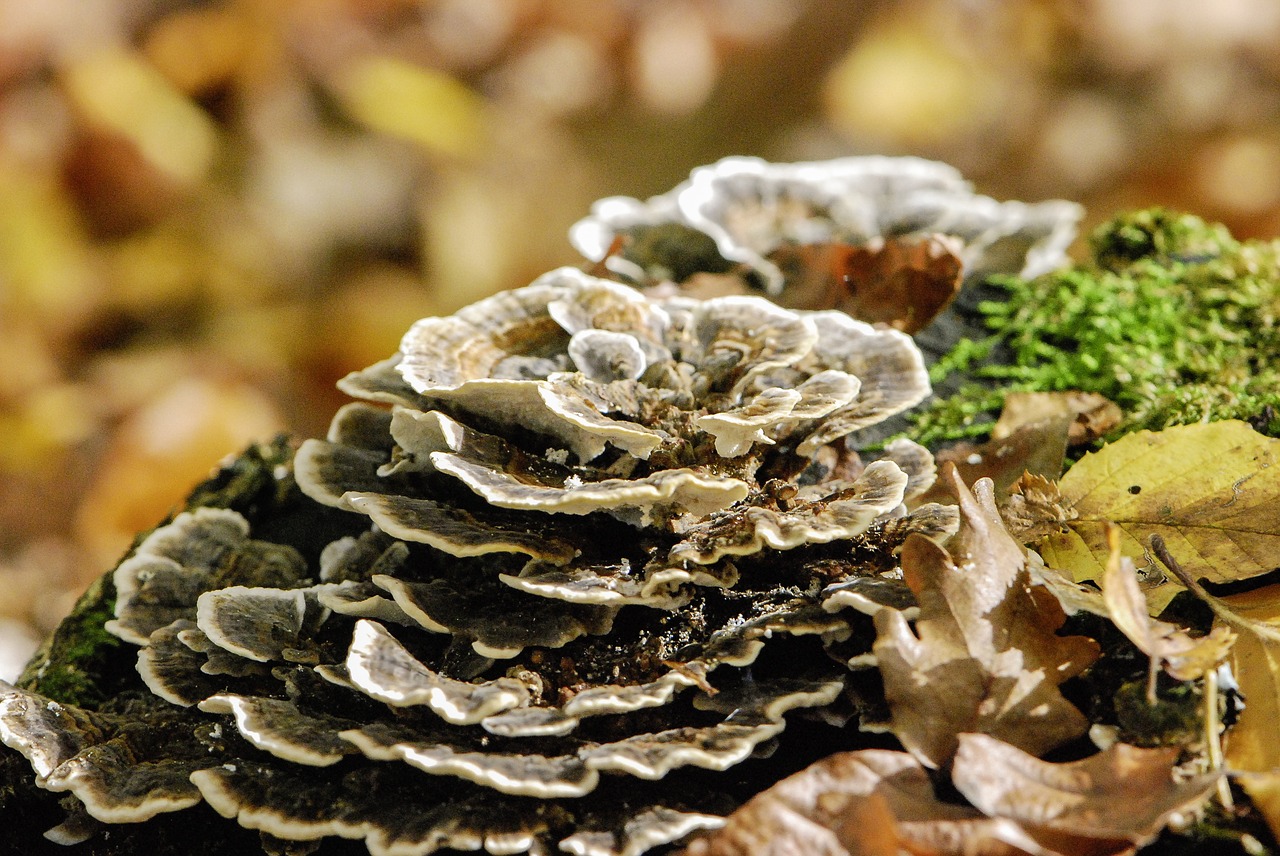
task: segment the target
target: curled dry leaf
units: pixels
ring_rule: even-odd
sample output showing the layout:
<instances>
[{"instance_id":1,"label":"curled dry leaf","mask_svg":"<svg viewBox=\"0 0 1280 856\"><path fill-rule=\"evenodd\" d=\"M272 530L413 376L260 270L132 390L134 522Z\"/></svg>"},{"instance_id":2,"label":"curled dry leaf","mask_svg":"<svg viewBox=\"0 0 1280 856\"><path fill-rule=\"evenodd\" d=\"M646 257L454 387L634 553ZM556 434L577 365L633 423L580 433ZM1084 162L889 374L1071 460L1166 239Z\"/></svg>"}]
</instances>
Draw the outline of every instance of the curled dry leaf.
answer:
<instances>
[{"instance_id":1,"label":"curled dry leaf","mask_svg":"<svg viewBox=\"0 0 1280 856\"><path fill-rule=\"evenodd\" d=\"M936 796L926 769L907 753L880 750L865 750L835 754L785 779L745 803L716 834L692 842L682 856L897 856L901 853L958 854L982 853L997 856L1028 853L1044 854L1013 822L985 816L969 807L941 802Z\"/></svg>"},{"instance_id":2,"label":"curled dry leaf","mask_svg":"<svg viewBox=\"0 0 1280 856\"><path fill-rule=\"evenodd\" d=\"M952 773L954 785L970 802L987 815L1014 820L1048 851L1057 853L1110 855L1130 853L1154 839L1176 814L1194 811L1210 796L1222 774L1217 772L1200 774L1179 780L1174 772L1180 749L1175 747L1148 749L1118 743L1086 760L1051 764L981 733L961 735Z\"/></svg>"},{"instance_id":3,"label":"curled dry leaf","mask_svg":"<svg viewBox=\"0 0 1280 856\"><path fill-rule=\"evenodd\" d=\"M993 480L1001 504L1019 508L1024 501L1015 499L1020 493L1033 507L1005 514L1014 536L1025 540L1038 539L1052 532L1073 513L1043 481L1058 479L1062 475L1067 447L1090 442L1115 426L1120 418L1119 408L1102 395L1074 392L1008 393L990 440L983 443L961 442L939 452L937 462L952 461L968 483L987 476ZM943 485L936 485L926 499L937 500L945 491ZM1032 491L1028 491L1027 475L1041 478ZM1042 500L1049 504L1042 508L1036 507Z\"/></svg>"},{"instance_id":4,"label":"curled dry leaf","mask_svg":"<svg viewBox=\"0 0 1280 856\"><path fill-rule=\"evenodd\" d=\"M1119 527L1122 554L1132 557L1143 557L1149 536L1160 535L1177 555L1196 558L1195 574L1217 582L1233 582L1272 571L1280 554L1280 517L1275 510L1280 499L1280 440L1267 438L1239 420L1172 427L1161 432L1141 431L1130 434L1079 461L1060 482L1061 493L1078 515L1067 523L1067 531L1049 535L1039 546L1047 565L1072 573L1076 580L1099 579L1104 573L1110 552L1105 535L1108 521ZM1146 592L1153 612L1159 612L1183 587L1171 579L1160 583Z\"/></svg>"},{"instance_id":5,"label":"curled dry leaf","mask_svg":"<svg viewBox=\"0 0 1280 856\"><path fill-rule=\"evenodd\" d=\"M1136 646L1152 659L1148 695L1154 702L1154 683L1156 671L1162 667L1174 679L1182 681L1195 680L1216 669L1227 657L1237 636L1230 628L1219 624L1205 637L1194 638L1175 625L1152 618L1148 611L1146 598L1141 589L1132 560L1121 555L1118 529L1109 526L1107 534L1111 551L1106 571L1101 582L1103 597L1113 622Z\"/></svg>"},{"instance_id":6,"label":"curled dry leaf","mask_svg":"<svg viewBox=\"0 0 1280 856\"><path fill-rule=\"evenodd\" d=\"M1056 483L1041 475L1026 472L1012 485L1009 498L1001 510L1002 518L1011 535L1024 543L1036 540L1061 529L1067 521L1075 518L1076 512L1066 504Z\"/></svg>"},{"instance_id":7,"label":"curled dry leaf","mask_svg":"<svg viewBox=\"0 0 1280 856\"><path fill-rule=\"evenodd\" d=\"M1059 637L1055 633L1066 617L1050 590L1032 582L1021 547L1004 529L994 505L990 480L979 481L971 494L952 466L944 470L958 497L962 523L946 550L924 537L909 537L902 551L903 576L921 606L914 633L903 613L886 608L875 615L877 638L874 646L892 715L892 730L906 748L929 767L945 767L955 752L959 733L985 732L1038 755L1085 732L1088 724L1083 715L1059 693L1058 686L1090 665L1098 656L1098 644L1085 637Z\"/></svg>"},{"instance_id":8,"label":"curled dry leaf","mask_svg":"<svg viewBox=\"0 0 1280 856\"><path fill-rule=\"evenodd\" d=\"M1025 426L1046 420L1065 418L1069 420L1068 444L1073 446L1090 442L1102 436L1119 424L1122 414L1120 409L1116 404L1100 394L1076 391L1061 392L1014 392L1007 395L998 421L992 430L993 439L1004 439Z\"/></svg>"},{"instance_id":9,"label":"curled dry leaf","mask_svg":"<svg viewBox=\"0 0 1280 856\"><path fill-rule=\"evenodd\" d=\"M788 286L780 300L786 306L803 309L837 309L866 322L883 323L912 335L927 326L957 295L963 282L962 243L954 237L931 233L917 240L876 236L864 245L840 243L781 247L771 257L787 275Z\"/></svg>"},{"instance_id":10,"label":"curled dry leaf","mask_svg":"<svg viewBox=\"0 0 1280 856\"><path fill-rule=\"evenodd\" d=\"M1006 436L979 444L963 442L940 451L936 457L938 465L948 462L954 465L968 484L983 478L993 480L995 496L1002 499L1008 496L1017 482L1027 473L1055 480L1061 475L1066 452L1069 422L1066 418L1042 420L1024 425ZM938 484L922 497L922 501L945 501L946 492L943 485Z\"/></svg>"},{"instance_id":11,"label":"curled dry leaf","mask_svg":"<svg viewBox=\"0 0 1280 856\"><path fill-rule=\"evenodd\" d=\"M682 856L897 856L904 853L949 856L1028 854L1036 856L1122 856L1153 840L1177 813L1194 811L1208 798L1221 776L1215 773L1176 779L1177 749L1146 749L1120 744L1082 761L1048 763L986 734L962 734L952 770L953 785L973 804L969 807L939 800L926 768L907 753L878 750L838 753L788 777L744 804L719 831L691 843Z\"/></svg>"}]
</instances>

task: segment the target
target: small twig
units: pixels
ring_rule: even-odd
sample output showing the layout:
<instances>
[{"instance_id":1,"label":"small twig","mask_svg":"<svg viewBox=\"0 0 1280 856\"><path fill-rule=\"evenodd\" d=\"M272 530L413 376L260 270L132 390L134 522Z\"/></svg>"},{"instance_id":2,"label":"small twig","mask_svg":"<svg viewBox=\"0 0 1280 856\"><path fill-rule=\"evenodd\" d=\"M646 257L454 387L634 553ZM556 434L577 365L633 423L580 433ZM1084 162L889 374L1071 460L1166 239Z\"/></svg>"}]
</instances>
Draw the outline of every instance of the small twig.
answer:
<instances>
[{"instance_id":1,"label":"small twig","mask_svg":"<svg viewBox=\"0 0 1280 856\"><path fill-rule=\"evenodd\" d=\"M1244 619L1218 598L1212 595L1195 579L1189 574L1171 554L1161 536L1152 533L1149 540L1151 550L1160 561L1186 588L1208 605L1217 617L1226 624L1238 630L1251 633L1270 640L1280 642L1280 634L1270 627ZM1208 670L1204 677L1205 712L1204 716L1206 745L1211 769L1222 771L1224 766L1224 754L1222 748L1218 714L1219 693L1216 670ZM1219 780L1217 788L1220 802L1228 812L1235 807L1227 777L1223 775Z\"/></svg>"},{"instance_id":2,"label":"small twig","mask_svg":"<svg viewBox=\"0 0 1280 856\"><path fill-rule=\"evenodd\" d=\"M1170 553L1162 538L1157 534L1151 534L1149 541L1153 553L1186 588L1208 605L1218 618L1235 629L1250 633L1273 642L1280 643L1280 630L1258 622L1252 622L1238 615L1220 599L1212 595L1180 565Z\"/></svg>"},{"instance_id":3,"label":"small twig","mask_svg":"<svg viewBox=\"0 0 1280 856\"><path fill-rule=\"evenodd\" d=\"M1149 658L1146 692L1146 699L1149 706L1154 708L1157 703L1157 679L1159 672L1160 658L1153 654Z\"/></svg>"},{"instance_id":4,"label":"small twig","mask_svg":"<svg viewBox=\"0 0 1280 856\"><path fill-rule=\"evenodd\" d=\"M1204 716L1206 745L1211 769L1217 771L1223 771L1224 759L1218 715L1219 697L1217 675L1217 669L1206 671L1204 678L1204 694L1206 707ZM1219 778L1217 788L1220 802L1227 811L1235 809L1228 778L1224 775Z\"/></svg>"}]
</instances>

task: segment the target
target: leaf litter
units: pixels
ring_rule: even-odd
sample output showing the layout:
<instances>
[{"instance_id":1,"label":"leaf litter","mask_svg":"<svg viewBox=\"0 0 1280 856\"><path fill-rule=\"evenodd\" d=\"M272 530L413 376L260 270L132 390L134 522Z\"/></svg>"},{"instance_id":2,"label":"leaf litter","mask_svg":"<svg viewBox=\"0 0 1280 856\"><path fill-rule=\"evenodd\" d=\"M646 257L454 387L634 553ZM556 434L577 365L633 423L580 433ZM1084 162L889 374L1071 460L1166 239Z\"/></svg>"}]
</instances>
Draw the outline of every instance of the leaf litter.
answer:
<instances>
[{"instance_id":1,"label":"leaf litter","mask_svg":"<svg viewBox=\"0 0 1280 856\"><path fill-rule=\"evenodd\" d=\"M905 747L929 767L946 767L954 753L959 733L984 732L1038 755L1083 734L1089 725L1082 713L1059 693L1058 684L1079 674L1099 657L1097 643L1085 637L1055 635L1065 620L1064 610L1048 590L1031 582L1022 547L1006 532L995 508L990 480L980 480L971 494L952 468L945 470L959 499L962 527L945 549L925 537L910 536L902 550L903 576L921 606L914 633L900 611L884 610L876 615L877 638L874 648L892 715L893 731Z\"/></svg>"},{"instance_id":2,"label":"leaf litter","mask_svg":"<svg viewBox=\"0 0 1280 856\"><path fill-rule=\"evenodd\" d=\"M890 712L888 729L906 751L867 749L833 755L770 787L740 808L722 829L690 844L687 856L954 854L1129 854L1152 843L1165 831L1217 816L1217 845L1251 853L1265 852L1260 821L1280 832L1280 743L1273 738L1280 715L1280 587L1270 576L1280 552L1280 445L1239 422L1201 424L1130 435L1082 459L1061 479L1025 472L1000 492L990 478L979 478L970 489L955 463L943 464L941 481L960 507L961 529L944 543L913 534L900 549L901 575L919 611L884 608L876 612L873 652ZM1062 686L1106 660L1123 660L1141 663L1131 679L1152 705L1187 689L1197 703L1199 728L1155 737L1148 748L1114 740L1122 733L1097 704L1080 709ZM1100 620L1113 628L1105 653L1090 635L1068 635L1063 627L1094 628ZM1207 605L1213 621L1179 620L1188 602ZM1247 804L1235 805L1231 781L1250 797ZM1115 637L1134 646L1129 656L1115 646ZM1002 474L1018 464L1016 458L999 462ZM1216 596L1205 585L1237 587ZM1088 620L1064 625L1072 614L1085 614ZM1252 826L1232 823L1252 812ZM1180 609L1165 609L1182 592Z\"/></svg>"},{"instance_id":3,"label":"leaf litter","mask_svg":"<svg viewBox=\"0 0 1280 856\"><path fill-rule=\"evenodd\" d=\"M1227 583L1268 573L1280 564L1280 440L1261 436L1242 420L1177 426L1157 432L1139 430L1079 460L1058 484L1064 501L1076 514L1063 531L1052 534L1037 545L1047 564L1072 575L1078 581L1101 578L1110 554L1106 534L1108 523L1119 527L1121 552L1148 568L1148 600L1157 612L1185 587L1155 567L1146 545L1151 535L1164 537L1176 555L1195 560L1197 573L1215 583Z\"/></svg>"}]
</instances>

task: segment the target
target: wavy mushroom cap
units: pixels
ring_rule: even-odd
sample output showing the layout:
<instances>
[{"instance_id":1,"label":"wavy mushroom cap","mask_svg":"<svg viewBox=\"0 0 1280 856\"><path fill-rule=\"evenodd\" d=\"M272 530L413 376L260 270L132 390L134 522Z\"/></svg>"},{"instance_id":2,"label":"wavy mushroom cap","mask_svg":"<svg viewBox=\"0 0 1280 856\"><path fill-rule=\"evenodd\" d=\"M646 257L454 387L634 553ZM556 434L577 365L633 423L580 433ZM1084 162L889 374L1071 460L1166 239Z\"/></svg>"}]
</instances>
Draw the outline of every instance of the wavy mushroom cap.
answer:
<instances>
[{"instance_id":1,"label":"wavy mushroom cap","mask_svg":"<svg viewBox=\"0 0 1280 856\"><path fill-rule=\"evenodd\" d=\"M688 600L691 585L730 586L737 576L730 558L855 538L878 520L895 514L933 478L931 457L905 447L866 467L840 442L847 434L912 407L929 393L920 353L908 337L894 330L875 328L834 312L795 312L754 297L652 300L635 291L566 267L525 288L490 298L447 318L424 318L404 337L401 356L344 379L343 388L357 396L394 405L390 411L354 404L338 414L327 441L307 441L297 457L298 484L316 501L365 513L383 532L460 557L503 552L525 564L500 578L513 588L566 604L615 607L630 603L668 608ZM490 657L512 648L480 642ZM603 544L600 534L619 533Z\"/></svg>"},{"instance_id":2,"label":"wavy mushroom cap","mask_svg":"<svg viewBox=\"0 0 1280 856\"><path fill-rule=\"evenodd\" d=\"M604 260L619 273L641 282L671 278L680 281L693 271L723 271L733 263L742 263L759 275L768 294L777 297L788 287L788 276L773 255L779 248L833 243L868 244L884 239L947 236L955 240L966 281L973 281L998 272L1031 278L1063 266L1083 210L1077 204L1060 200L1029 204L977 195L957 170L947 164L918 158L868 156L799 163L771 163L755 157L730 157L692 171L690 178L667 193L643 201L623 196L602 199L569 231L572 243L587 259ZM646 244L645 257L639 263L609 256L620 236Z\"/></svg>"}]
</instances>

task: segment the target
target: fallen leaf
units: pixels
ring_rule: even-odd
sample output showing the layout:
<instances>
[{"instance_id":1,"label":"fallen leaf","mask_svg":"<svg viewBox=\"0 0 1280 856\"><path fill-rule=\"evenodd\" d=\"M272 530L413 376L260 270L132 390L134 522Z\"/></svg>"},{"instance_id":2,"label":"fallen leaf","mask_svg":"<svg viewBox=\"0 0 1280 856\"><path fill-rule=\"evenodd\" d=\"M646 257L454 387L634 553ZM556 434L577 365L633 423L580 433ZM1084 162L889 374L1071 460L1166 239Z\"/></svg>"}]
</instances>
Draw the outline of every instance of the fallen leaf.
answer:
<instances>
[{"instance_id":1,"label":"fallen leaf","mask_svg":"<svg viewBox=\"0 0 1280 856\"><path fill-rule=\"evenodd\" d=\"M1064 418L1043 420L1023 426L1008 436L978 444L962 442L940 451L935 455L938 466L948 462L954 464L967 484L982 478L989 478L994 482L995 495L1002 500L1009 496L1014 485L1027 473L1055 480L1062 474L1070 422ZM937 485L920 498L919 502L942 501L947 493L945 486Z\"/></svg>"},{"instance_id":2,"label":"fallen leaf","mask_svg":"<svg viewBox=\"0 0 1280 856\"><path fill-rule=\"evenodd\" d=\"M66 65L62 73L62 83L77 112L92 125L96 125L128 140L148 163L179 183L190 186L203 180L216 159L220 145L218 127L205 111L173 86L170 81L141 57L122 50L101 50L91 52Z\"/></svg>"},{"instance_id":3,"label":"fallen leaf","mask_svg":"<svg viewBox=\"0 0 1280 856\"><path fill-rule=\"evenodd\" d=\"M959 243L943 235L929 235L918 241L878 237L862 245L840 243L787 246L775 251L770 258L786 272L788 284L781 302L788 307L802 309L838 309L867 323L881 322L912 335L927 326L958 294L963 280L963 263L958 255Z\"/></svg>"},{"instance_id":4,"label":"fallen leaf","mask_svg":"<svg viewBox=\"0 0 1280 856\"><path fill-rule=\"evenodd\" d=\"M1217 582L1237 581L1272 571L1280 562L1280 440L1265 437L1240 420L1178 426L1158 432L1142 431L1130 434L1079 461L1061 480L1059 488L1078 516L1066 524L1068 532L1051 534L1038 545L1047 565L1071 573L1076 580L1098 579L1104 574L1109 554L1105 532L1108 521L1120 527L1122 553L1131 558L1142 557L1150 535L1161 535L1177 555L1193 558L1195 575ZM1183 586L1168 580L1146 592L1152 613L1158 613Z\"/></svg>"},{"instance_id":5,"label":"fallen leaf","mask_svg":"<svg viewBox=\"0 0 1280 856\"><path fill-rule=\"evenodd\" d=\"M1076 391L1060 392L1012 392L1007 395L999 418L992 430L992 438L998 440L1010 436L1024 426L1049 419L1069 419L1068 444L1073 446L1091 442L1105 434L1117 425L1122 417L1122 412L1116 404L1100 394Z\"/></svg>"},{"instance_id":6,"label":"fallen leaf","mask_svg":"<svg viewBox=\"0 0 1280 856\"><path fill-rule=\"evenodd\" d=\"M351 62L336 75L333 89L338 101L352 118L373 130L417 144L430 153L461 157L473 155L484 147L487 135L487 106L483 98L453 77L425 66L386 56L375 56Z\"/></svg>"},{"instance_id":7,"label":"fallen leaf","mask_svg":"<svg viewBox=\"0 0 1280 856\"><path fill-rule=\"evenodd\" d=\"M907 753L880 750L864 750L834 754L783 780L751 799L730 816L723 829L690 843L683 856L898 856L903 853L1002 856L1028 853L1045 854L1014 822L985 816L971 808L938 801L926 770Z\"/></svg>"},{"instance_id":8,"label":"fallen leaf","mask_svg":"<svg viewBox=\"0 0 1280 856\"><path fill-rule=\"evenodd\" d=\"M1216 670L1226 659L1237 636L1229 627L1217 624L1206 637L1194 638L1178 626L1150 617L1146 598L1139 584L1133 561L1120 553L1119 532L1114 526L1106 530L1111 551L1106 571L1101 581L1102 593L1111 618L1120 631L1152 660L1147 693L1150 703L1155 704L1155 675L1161 666L1174 680L1189 681L1203 677L1206 672Z\"/></svg>"},{"instance_id":9,"label":"fallen leaf","mask_svg":"<svg viewBox=\"0 0 1280 856\"><path fill-rule=\"evenodd\" d=\"M1152 840L1179 813L1194 811L1210 797L1222 773L1206 773L1175 781L1174 768L1181 750L1176 747L1146 749L1119 743L1084 760L1050 764L1008 744L982 734L961 734L952 772L953 784L972 804L987 815L1014 820L1033 838L1050 850L1082 856L1129 853Z\"/></svg>"},{"instance_id":10,"label":"fallen leaf","mask_svg":"<svg viewBox=\"0 0 1280 856\"><path fill-rule=\"evenodd\" d=\"M1051 533L1060 531L1066 522L1075 518L1077 513L1063 499L1057 483L1041 475L1026 472L1011 486L1009 498L1001 509L1001 516L1011 535L1024 543L1038 540Z\"/></svg>"},{"instance_id":11,"label":"fallen leaf","mask_svg":"<svg viewBox=\"0 0 1280 856\"><path fill-rule=\"evenodd\" d=\"M1006 532L995 508L990 480L979 480L972 495L951 465L943 471L960 500L961 527L945 549L923 536L909 536L902 550L903 578L915 595L920 609L914 632L902 612L886 608L873 616L878 636L872 650L878 662L892 716L891 729L907 749L929 767L945 767L955 752L959 733L983 732L1038 754L1079 736L1089 727L1084 715L1062 696L1057 686L1089 666L1098 656L1098 646L1091 638L1056 636L1066 617L1054 594L1031 580L1021 546Z\"/></svg>"},{"instance_id":12,"label":"fallen leaf","mask_svg":"<svg viewBox=\"0 0 1280 856\"><path fill-rule=\"evenodd\" d=\"M1225 759L1230 769L1244 774L1237 779L1268 823L1274 834L1280 834L1280 744L1276 740L1276 724L1280 719L1280 586L1268 586L1223 598L1214 597L1184 571L1163 544L1156 544L1157 550L1171 571L1184 576L1188 588L1212 608L1216 615L1215 630L1226 625L1239 635L1230 653L1230 664L1245 704L1234 725L1225 735Z\"/></svg>"},{"instance_id":13,"label":"fallen leaf","mask_svg":"<svg viewBox=\"0 0 1280 856\"><path fill-rule=\"evenodd\" d=\"M1266 822L1273 836L1280 836L1280 772L1269 772L1269 773L1237 775L1236 779L1245 791Z\"/></svg>"},{"instance_id":14,"label":"fallen leaf","mask_svg":"<svg viewBox=\"0 0 1280 856\"><path fill-rule=\"evenodd\" d=\"M1163 541L1157 536L1152 539L1152 549L1175 577L1212 609L1216 617L1214 630L1225 626L1239 635L1230 653L1230 664L1245 705L1233 727L1225 733L1225 760L1229 768L1241 774L1237 779L1275 834L1280 834L1280 744L1275 740L1276 724L1280 719L1280 586L1273 585L1222 598L1214 597L1185 569Z\"/></svg>"},{"instance_id":15,"label":"fallen leaf","mask_svg":"<svg viewBox=\"0 0 1280 856\"><path fill-rule=\"evenodd\" d=\"M1280 837L1280 742L1276 738L1277 724L1280 720L1280 643L1249 632L1242 632L1232 651L1231 666L1245 705L1233 727L1226 733L1224 741L1225 759L1229 768L1243 774L1237 780L1266 821L1273 834ZM1280 617L1280 596L1271 586L1270 598L1273 617Z\"/></svg>"},{"instance_id":16,"label":"fallen leaf","mask_svg":"<svg viewBox=\"0 0 1280 856\"><path fill-rule=\"evenodd\" d=\"M1110 614L1099 589L1092 585L1077 583L1061 572L1045 565L1042 558L1033 550L1027 550L1029 572L1033 581L1048 588L1055 596L1067 614L1073 616L1081 612L1109 618Z\"/></svg>"},{"instance_id":17,"label":"fallen leaf","mask_svg":"<svg viewBox=\"0 0 1280 856\"><path fill-rule=\"evenodd\" d=\"M1221 774L1204 774L1175 782L1173 772L1179 749L1146 749L1120 744L1082 761L1057 764L1045 762L993 737L965 733L960 739L952 773L954 785L973 805L965 806L939 800L925 766L907 753L879 750L838 753L813 764L760 793L734 812L720 830L692 842L680 856L899 856L905 854L944 856L1016 856L1123 856L1152 840L1177 813L1193 810L1205 801Z\"/></svg>"}]
</instances>

